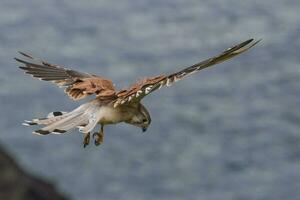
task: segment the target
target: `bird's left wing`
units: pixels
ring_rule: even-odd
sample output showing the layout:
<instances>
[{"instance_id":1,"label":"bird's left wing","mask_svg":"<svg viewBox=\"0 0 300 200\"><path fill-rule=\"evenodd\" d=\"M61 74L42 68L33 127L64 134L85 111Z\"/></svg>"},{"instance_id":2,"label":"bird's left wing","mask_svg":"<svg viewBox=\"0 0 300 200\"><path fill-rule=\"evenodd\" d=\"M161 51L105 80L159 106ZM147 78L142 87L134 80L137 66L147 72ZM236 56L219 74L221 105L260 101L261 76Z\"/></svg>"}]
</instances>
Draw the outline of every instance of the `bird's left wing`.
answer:
<instances>
[{"instance_id":1,"label":"bird's left wing","mask_svg":"<svg viewBox=\"0 0 300 200\"><path fill-rule=\"evenodd\" d=\"M168 75L162 75L150 78L144 79L137 83L133 85L127 90L122 90L117 93L118 98L114 101L114 107L124 104L138 102L144 97L150 93L164 86L169 86L173 83L178 81L194 73L203 69L222 62L240 54L246 51L258 43L261 40L255 41L254 39L250 39L246 41L238 44L224 51L220 54L193 65L175 73Z\"/></svg>"},{"instance_id":2,"label":"bird's left wing","mask_svg":"<svg viewBox=\"0 0 300 200\"><path fill-rule=\"evenodd\" d=\"M60 87L65 87L65 92L71 99L75 100L79 100L84 98L90 95L95 94L99 100L108 101L116 98L116 92L113 84L111 80L106 79L96 75L80 72L70 69L49 63L36 58L34 58L30 55L20 52L19 53L24 56L24 59L15 58L15 60L25 65L19 67L24 70L26 74L29 74L39 79L44 81L48 81L53 83Z\"/></svg>"}]
</instances>

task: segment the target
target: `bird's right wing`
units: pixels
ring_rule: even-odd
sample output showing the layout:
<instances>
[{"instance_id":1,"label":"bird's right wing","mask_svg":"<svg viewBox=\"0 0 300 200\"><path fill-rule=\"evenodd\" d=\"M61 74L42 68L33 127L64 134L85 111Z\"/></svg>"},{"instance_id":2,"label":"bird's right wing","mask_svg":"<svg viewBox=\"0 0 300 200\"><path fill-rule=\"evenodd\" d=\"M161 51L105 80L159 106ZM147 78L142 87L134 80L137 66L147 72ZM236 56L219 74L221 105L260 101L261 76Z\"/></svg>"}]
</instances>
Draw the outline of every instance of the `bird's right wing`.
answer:
<instances>
[{"instance_id":1,"label":"bird's right wing","mask_svg":"<svg viewBox=\"0 0 300 200\"><path fill-rule=\"evenodd\" d=\"M100 99L114 99L116 91L113 84L111 80L105 79L99 76L94 75L86 73L84 73L69 69L56 65L34 58L30 55L20 52L19 53L24 56L25 60L17 58L14 59L24 65L19 67L24 70L26 74L29 74L41 80L53 82L60 87L65 87L65 92L71 99L75 100L79 100L84 98L90 95L94 94Z\"/></svg>"}]
</instances>

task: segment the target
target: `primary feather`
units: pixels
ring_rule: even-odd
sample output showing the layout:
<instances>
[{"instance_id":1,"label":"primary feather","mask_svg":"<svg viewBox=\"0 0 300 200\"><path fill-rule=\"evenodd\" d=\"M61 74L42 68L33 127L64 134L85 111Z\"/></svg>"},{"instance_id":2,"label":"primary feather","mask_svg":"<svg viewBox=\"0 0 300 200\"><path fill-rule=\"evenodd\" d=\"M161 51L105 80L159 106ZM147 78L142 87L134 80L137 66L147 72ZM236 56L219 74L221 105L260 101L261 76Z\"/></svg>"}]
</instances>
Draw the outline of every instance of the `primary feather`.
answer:
<instances>
[{"instance_id":1,"label":"primary feather","mask_svg":"<svg viewBox=\"0 0 300 200\"><path fill-rule=\"evenodd\" d=\"M14 59L17 61L24 64L26 66L20 66L20 69L24 70L26 74L30 74L34 77L44 81L49 81L54 83L60 87L66 87L65 91L68 95L68 96L74 100L79 100L84 98L92 94L96 94L100 98L107 99L115 97L115 89L113 85L112 81L103 78L99 76L93 75L86 73L80 72L49 63L35 58L29 55L22 52L18 52L25 57L28 61L22 59L16 58Z\"/></svg>"}]
</instances>

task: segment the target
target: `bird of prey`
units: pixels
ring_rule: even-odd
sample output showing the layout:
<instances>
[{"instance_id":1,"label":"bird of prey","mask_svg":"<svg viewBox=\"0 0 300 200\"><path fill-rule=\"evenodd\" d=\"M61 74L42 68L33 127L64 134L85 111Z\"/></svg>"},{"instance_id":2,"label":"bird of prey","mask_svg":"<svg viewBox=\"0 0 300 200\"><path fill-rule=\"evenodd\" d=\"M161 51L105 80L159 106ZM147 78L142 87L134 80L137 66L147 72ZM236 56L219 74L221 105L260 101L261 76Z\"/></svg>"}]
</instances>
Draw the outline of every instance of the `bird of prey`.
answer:
<instances>
[{"instance_id":1,"label":"bird of prey","mask_svg":"<svg viewBox=\"0 0 300 200\"><path fill-rule=\"evenodd\" d=\"M141 102L142 99L149 94L165 86L169 86L182 79L203 69L222 62L240 54L246 51L258 43L260 40L249 39L230 48L218 55L210 58L174 73L145 78L132 85L128 89L117 91L112 81L103 77L97 75L75 71L58 65L54 65L21 52L18 52L24 57L23 59L15 58L15 60L23 64L19 67L26 72L25 73L44 81L49 81L60 87L64 87L67 95L73 100L80 100L91 95L95 95L95 98L81 105L75 109L69 112L62 112L58 111L49 113L47 117L24 122L23 125L38 125L43 126L32 133L42 135L46 135L51 133L56 134L62 134L74 128L78 128L84 135L83 143L84 147L90 143L90 134L97 124L100 124L100 131L93 134L94 142L97 146L103 142L104 132L104 126L110 124L116 124L122 122L141 128L143 132L146 131L151 122L151 118L149 112Z\"/></svg>"}]
</instances>

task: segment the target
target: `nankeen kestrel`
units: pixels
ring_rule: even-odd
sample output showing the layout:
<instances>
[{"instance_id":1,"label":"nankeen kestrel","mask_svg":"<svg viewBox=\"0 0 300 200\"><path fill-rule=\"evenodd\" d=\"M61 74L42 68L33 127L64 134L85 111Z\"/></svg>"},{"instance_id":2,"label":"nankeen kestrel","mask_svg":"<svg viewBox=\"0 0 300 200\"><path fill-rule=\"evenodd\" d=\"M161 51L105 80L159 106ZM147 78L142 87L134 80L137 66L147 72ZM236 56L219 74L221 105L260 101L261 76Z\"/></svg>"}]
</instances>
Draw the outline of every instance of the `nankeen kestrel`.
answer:
<instances>
[{"instance_id":1,"label":"nankeen kestrel","mask_svg":"<svg viewBox=\"0 0 300 200\"><path fill-rule=\"evenodd\" d=\"M81 105L75 109L69 112L62 112L58 111L50 113L46 118L34 119L31 121L25 121L24 125L42 125L43 127L33 132L40 135L46 135L50 133L59 134L64 133L73 128L79 128L80 132L84 133L84 139L83 141L84 147L89 144L90 138L90 133L98 123L101 127L100 131L93 134L94 141L95 145L100 145L103 141L104 132L103 131L104 125L111 124L115 124L123 122L139 127L144 131L146 131L151 122L150 114L141 102L144 97L154 91L164 86L169 86L178 81L196 72L229 59L246 51L259 42L251 39L234 46L226 50L220 54L193 65L177 72L167 75L161 75L144 79L134 84L126 90L117 91L112 81L108 79L95 75L72 70L37 59L25 53L19 52L23 56L25 60L14 58L19 62L23 64L20 68L24 70L26 74L29 74L41 80L48 81L65 88L65 93L73 100L80 100L90 95L95 94L95 99Z\"/></svg>"}]
</instances>

